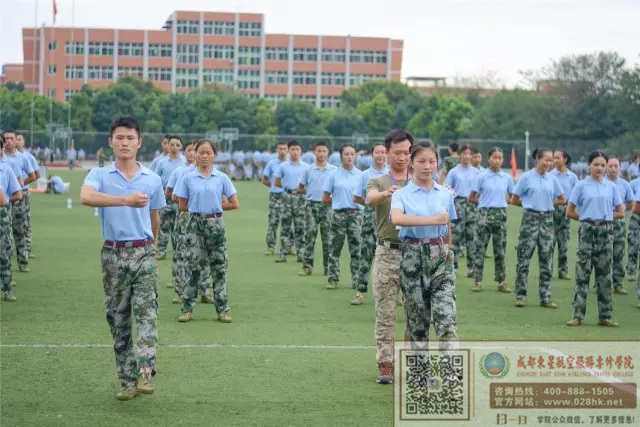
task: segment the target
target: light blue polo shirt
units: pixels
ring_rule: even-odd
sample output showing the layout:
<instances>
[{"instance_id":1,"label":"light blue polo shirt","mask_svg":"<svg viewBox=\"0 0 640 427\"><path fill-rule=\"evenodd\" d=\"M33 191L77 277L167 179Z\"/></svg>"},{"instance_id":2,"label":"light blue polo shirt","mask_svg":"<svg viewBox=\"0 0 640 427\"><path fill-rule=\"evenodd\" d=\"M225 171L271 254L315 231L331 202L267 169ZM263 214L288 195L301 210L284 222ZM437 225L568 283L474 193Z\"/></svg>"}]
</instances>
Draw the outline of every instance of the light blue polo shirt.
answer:
<instances>
[{"instance_id":1,"label":"light blue polo shirt","mask_svg":"<svg viewBox=\"0 0 640 427\"><path fill-rule=\"evenodd\" d=\"M59 194L63 193L64 189L64 182L60 176L53 176L50 181L50 182L53 187L54 192Z\"/></svg>"},{"instance_id":2,"label":"light blue polo shirt","mask_svg":"<svg viewBox=\"0 0 640 427\"><path fill-rule=\"evenodd\" d=\"M160 155L155 157L152 161L150 168L153 171L157 173L157 168L160 162L164 159L169 158L169 156L164 154L160 154ZM186 161L186 158L182 152L180 154L180 159L182 159Z\"/></svg>"},{"instance_id":3,"label":"light blue polo shirt","mask_svg":"<svg viewBox=\"0 0 640 427\"><path fill-rule=\"evenodd\" d=\"M169 188L173 189L176 185L178 180L187 173L196 169L195 165L183 165L176 168L171 174L165 188Z\"/></svg>"},{"instance_id":4,"label":"light blue polo shirt","mask_svg":"<svg viewBox=\"0 0 640 427\"><path fill-rule=\"evenodd\" d=\"M343 209L362 209L362 207L354 202L353 196L361 184L362 176L363 172L354 167L350 170L346 170L341 166L331 173L325 183L323 190L331 195L332 199L332 209L336 210Z\"/></svg>"},{"instance_id":5,"label":"light blue polo shirt","mask_svg":"<svg viewBox=\"0 0 640 427\"><path fill-rule=\"evenodd\" d=\"M604 179L610 182L614 183L618 191L619 196L621 197L624 203L628 203L633 202L635 198L634 193L631 186L629 182L619 177L615 181L611 181L606 175ZM626 211L626 205L625 208Z\"/></svg>"},{"instance_id":6,"label":"light blue polo shirt","mask_svg":"<svg viewBox=\"0 0 640 427\"><path fill-rule=\"evenodd\" d=\"M354 195L364 199L366 199L366 189L368 182L372 179L378 178L382 176L388 174L389 170L388 166L386 166L381 170L376 169L375 167L371 166L363 172L361 182Z\"/></svg>"},{"instance_id":7,"label":"light blue polo shirt","mask_svg":"<svg viewBox=\"0 0 640 427\"><path fill-rule=\"evenodd\" d=\"M29 174L36 172L34 168L31 164L27 156L24 155L17 150L16 150L13 155L7 155L5 151L3 156L14 161L20 168L22 173L21 173L20 177L26 180ZM28 190L29 185L24 185L21 190Z\"/></svg>"},{"instance_id":8,"label":"light blue polo shirt","mask_svg":"<svg viewBox=\"0 0 640 427\"><path fill-rule=\"evenodd\" d=\"M444 186L434 183L430 192L410 181L408 185L394 192L391 199L391 211L396 210L401 210L405 214L426 217L433 216L440 213L448 213L451 221L457 220L457 215L455 210L454 197L452 192ZM400 227L399 238L402 242L409 238L416 238L418 239L446 237L448 233L448 226L444 225L440 226L426 226Z\"/></svg>"},{"instance_id":9,"label":"light blue polo shirt","mask_svg":"<svg viewBox=\"0 0 640 427\"><path fill-rule=\"evenodd\" d=\"M39 166L37 161L35 157L30 152L25 150L26 151L21 152L23 156L26 156L32 167L34 171L35 172L39 171Z\"/></svg>"},{"instance_id":10,"label":"light blue polo shirt","mask_svg":"<svg viewBox=\"0 0 640 427\"><path fill-rule=\"evenodd\" d=\"M630 184L631 187L635 197L637 197L640 192L640 178L636 178L631 181Z\"/></svg>"},{"instance_id":11,"label":"light blue polo shirt","mask_svg":"<svg viewBox=\"0 0 640 427\"><path fill-rule=\"evenodd\" d=\"M579 220L604 221L613 221L613 213L616 207L623 204L622 199L615 185L609 180L603 179L599 182L589 176L583 180L578 182L570 195L569 202L575 205L579 211Z\"/></svg>"},{"instance_id":12,"label":"light blue polo shirt","mask_svg":"<svg viewBox=\"0 0 640 427\"><path fill-rule=\"evenodd\" d=\"M161 181L158 175L138 162L139 169L134 178L130 181L115 167L115 163L109 166L92 169L84 180L84 185L90 186L99 192L114 196L123 196L138 192L146 194L149 198L149 202L144 208L134 208L126 206L121 206L98 208L101 224L103 239L111 241L126 241L150 239L154 238L151 225L151 210L158 210L164 208L166 204Z\"/></svg>"},{"instance_id":13,"label":"light blue polo shirt","mask_svg":"<svg viewBox=\"0 0 640 427\"><path fill-rule=\"evenodd\" d=\"M9 158L3 155L1 159L0 160L0 165L4 165L13 172L17 179L18 178L22 178L23 176L23 172L21 167L13 158Z\"/></svg>"},{"instance_id":14,"label":"light blue polo shirt","mask_svg":"<svg viewBox=\"0 0 640 427\"><path fill-rule=\"evenodd\" d=\"M473 186L472 190L480 195L478 206L480 208L506 208L508 205L506 198L507 194L513 194L514 190L513 180L510 175L501 170L497 172L488 169L479 174Z\"/></svg>"},{"instance_id":15,"label":"light blue polo shirt","mask_svg":"<svg viewBox=\"0 0 640 427\"><path fill-rule=\"evenodd\" d=\"M579 180L576 174L571 171L567 169L566 173L559 173L558 169L554 169L548 173L557 179L561 186L564 194L567 199L570 196L573 189Z\"/></svg>"},{"instance_id":16,"label":"light blue polo shirt","mask_svg":"<svg viewBox=\"0 0 640 427\"><path fill-rule=\"evenodd\" d=\"M160 160L157 165L155 172L161 177L163 187L166 187L170 177L171 173L177 168L186 164L185 159L179 158L174 161L169 157Z\"/></svg>"},{"instance_id":17,"label":"light blue polo shirt","mask_svg":"<svg viewBox=\"0 0 640 427\"><path fill-rule=\"evenodd\" d=\"M513 193L521 198L523 208L537 211L548 212L554 210L553 202L563 194L562 188L557 179L548 173L541 175L534 169L523 174L516 185Z\"/></svg>"},{"instance_id":18,"label":"light blue polo shirt","mask_svg":"<svg viewBox=\"0 0 640 427\"><path fill-rule=\"evenodd\" d=\"M0 163L0 190L4 191L5 199L5 207L9 204L11 196L15 193L21 190L21 188L16 176L8 162Z\"/></svg>"},{"instance_id":19,"label":"light blue polo shirt","mask_svg":"<svg viewBox=\"0 0 640 427\"><path fill-rule=\"evenodd\" d=\"M181 198L187 199L188 210L190 213L211 214L220 214L223 212L222 203L222 198L223 194L227 199L238 193L237 192L230 179L226 174L214 169L209 177L204 177L197 169L184 174L178 181L174 190L174 195Z\"/></svg>"},{"instance_id":20,"label":"light blue polo shirt","mask_svg":"<svg viewBox=\"0 0 640 427\"><path fill-rule=\"evenodd\" d=\"M267 164L263 173L263 177L266 177L270 182L270 193L284 193L284 188L275 186L275 175L280 166L283 162L277 158L270 160Z\"/></svg>"},{"instance_id":21,"label":"light blue polo shirt","mask_svg":"<svg viewBox=\"0 0 640 427\"><path fill-rule=\"evenodd\" d=\"M457 197L463 197L468 198L479 172L477 168L470 166L465 168L458 164L447 174L444 183L452 188L455 192Z\"/></svg>"},{"instance_id":22,"label":"light blue polo shirt","mask_svg":"<svg viewBox=\"0 0 640 427\"><path fill-rule=\"evenodd\" d=\"M301 155L301 161L311 166L312 165L315 163L315 156L313 152L309 151L308 151Z\"/></svg>"},{"instance_id":23,"label":"light blue polo shirt","mask_svg":"<svg viewBox=\"0 0 640 427\"><path fill-rule=\"evenodd\" d=\"M341 157L339 152L338 151L334 151L328 158L328 163L329 163L337 167L340 167L341 165Z\"/></svg>"},{"instance_id":24,"label":"light blue polo shirt","mask_svg":"<svg viewBox=\"0 0 640 427\"><path fill-rule=\"evenodd\" d=\"M300 183L306 190L306 200L317 202L321 203L324 189L324 185L330 174L337 169L335 166L327 163L324 169L320 169L318 165L314 163L312 166L305 171L301 178Z\"/></svg>"},{"instance_id":25,"label":"light blue polo shirt","mask_svg":"<svg viewBox=\"0 0 640 427\"><path fill-rule=\"evenodd\" d=\"M280 178L282 187L285 190L297 190L301 178L305 171L309 169L309 165L301 161L297 163L292 163L289 159L279 166L275 173L274 178Z\"/></svg>"}]
</instances>

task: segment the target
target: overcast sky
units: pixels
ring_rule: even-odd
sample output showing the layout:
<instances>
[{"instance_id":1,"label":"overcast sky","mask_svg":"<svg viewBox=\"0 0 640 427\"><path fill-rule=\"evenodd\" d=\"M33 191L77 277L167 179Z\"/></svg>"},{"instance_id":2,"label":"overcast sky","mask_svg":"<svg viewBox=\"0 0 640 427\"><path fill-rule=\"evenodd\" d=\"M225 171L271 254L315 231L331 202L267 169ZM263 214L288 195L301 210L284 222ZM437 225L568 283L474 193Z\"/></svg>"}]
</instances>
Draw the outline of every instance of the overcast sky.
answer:
<instances>
[{"instance_id":1,"label":"overcast sky","mask_svg":"<svg viewBox=\"0 0 640 427\"><path fill-rule=\"evenodd\" d=\"M84 27L159 29L173 10L198 10L265 13L265 29L267 33L277 33L378 36L403 39L405 43L402 76L468 76L497 73L509 87L521 81L518 70L538 69L548 63L549 59L572 53L586 53L601 50L615 50L632 63L640 62L640 0L318 0L75 0L75 26ZM36 0L0 0L0 63L23 62L21 28L34 25ZM72 0L57 0L58 8L57 26L72 26ZM50 24L52 20L52 0L39 0L37 22Z\"/></svg>"}]
</instances>

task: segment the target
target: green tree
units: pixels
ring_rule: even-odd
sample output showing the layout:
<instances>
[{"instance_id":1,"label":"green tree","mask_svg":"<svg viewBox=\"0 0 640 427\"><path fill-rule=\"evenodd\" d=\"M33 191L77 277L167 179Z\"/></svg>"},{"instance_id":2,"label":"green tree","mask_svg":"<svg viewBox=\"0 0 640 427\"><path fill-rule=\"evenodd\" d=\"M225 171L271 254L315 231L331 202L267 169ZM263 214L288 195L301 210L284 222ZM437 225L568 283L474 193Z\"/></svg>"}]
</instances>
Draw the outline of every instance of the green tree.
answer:
<instances>
[{"instance_id":1,"label":"green tree","mask_svg":"<svg viewBox=\"0 0 640 427\"><path fill-rule=\"evenodd\" d=\"M343 92L341 98L341 105L350 107L356 109L361 104L373 100L379 94L383 94L391 105L394 106L410 98L420 99L420 95L417 90L399 81L375 80L370 80L357 87L348 89Z\"/></svg>"},{"instance_id":2,"label":"green tree","mask_svg":"<svg viewBox=\"0 0 640 427\"><path fill-rule=\"evenodd\" d=\"M367 102L358 105L356 112L362 118L368 129L369 134L377 136L384 135L389 131L393 113L393 108L386 96L382 93L378 93L374 98Z\"/></svg>"},{"instance_id":3,"label":"green tree","mask_svg":"<svg viewBox=\"0 0 640 427\"><path fill-rule=\"evenodd\" d=\"M327 130L331 136L351 136L355 133L362 133L367 132L367 126L363 119L357 114L355 110L349 107L340 108L333 111L327 126Z\"/></svg>"},{"instance_id":4,"label":"green tree","mask_svg":"<svg viewBox=\"0 0 640 427\"><path fill-rule=\"evenodd\" d=\"M308 103L293 99L279 102L275 115L275 120L279 135L311 135L315 134L317 130L318 118L315 107Z\"/></svg>"}]
</instances>

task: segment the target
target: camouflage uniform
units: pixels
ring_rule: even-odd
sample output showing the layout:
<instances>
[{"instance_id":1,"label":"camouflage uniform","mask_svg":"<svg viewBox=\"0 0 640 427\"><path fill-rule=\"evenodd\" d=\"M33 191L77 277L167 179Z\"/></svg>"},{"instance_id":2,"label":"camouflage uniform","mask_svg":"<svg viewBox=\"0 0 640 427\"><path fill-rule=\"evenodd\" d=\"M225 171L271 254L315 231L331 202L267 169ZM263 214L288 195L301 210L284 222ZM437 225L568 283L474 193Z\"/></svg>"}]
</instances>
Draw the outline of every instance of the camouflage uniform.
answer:
<instances>
[{"instance_id":1,"label":"camouflage uniform","mask_svg":"<svg viewBox=\"0 0 640 427\"><path fill-rule=\"evenodd\" d=\"M178 203L167 197L166 202L167 206L160 211L160 229L158 235L158 240L157 244L158 256L165 256L167 255L169 239L171 240L172 247L174 251L176 246L175 235L175 229L176 219L178 212Z\"/></svg>"},{"instance_id":2,"label":"camouflage uniform","mask_svg":"<svg viewBox=\"0 0 640 427\"><path fill-rule=\"evenodd\" d=\"M370 273L376 247L375 210L367 205L364 209L362 222L361 237L361 248L360 263L358 275L360 280L356 289L360 292L367 292Z\"/></svg>"},{"instance_id":3,"label":"camouflage uniform","mask_svg":"<svg viewBox=\"0 0 640 427\"><path fill-rule=\"evenodd\" d=\"M477 231L477 243L473 269L474 275L474 281L478 283L482 282L485 259L484 256L488 246L489 240L493 235L493 250L495 267L494 272L494 280L499 283L504 282L506 277L505 268L505 255L507 239L508 216L506 208L483 208L478 210Z\"/></svg>"},{"instance_id":4,"label":"camouflage uniform","mask_svg":"<svg viewBox=\"0 0 640 427\"><path fill-rule=\"evenodd\" d=\"M454 167L458 165L459 161L459 156L449 156L443 160L442 167L445 171L447 175Z\"/></svg>"},{"instance_id":5,"label":"camouflage uniform","mask_svg":"<svg viewBox=\"0 0 640 427\"><path fill-rule=\"evenodd\" d=\"M176 293L182 298L184 288L189 280L186 271L186 261L184 256L186 245L185 240L185 236L187 232L187 225L190 216L188 212L178 212L175 229L176 240L176 247L172 255L172 276L174 279ZM201 274L204 278L199 281L199 291L200 295L206 295L208 289L213 286L209 265L206 263Z\"/></svg>"},{"instance_id":6,"label":"camouflage uniform","mask_svg":"<svg viewBox=\"0 0 640 427\"><path fill-rule=\"evenodd\" d=\"M280 252L281 256L286 256L289 252L293 245L298 249L298 256L302 258L304 250L305 227L306 211L306 200L303 194L295 193L284 193L283 203L281 213L281 245Z\"/></svg>"},{"instance_id":7,"label":"camouflage uniform","mask_svg":"<svg viewBox=\"0 0 640 427\"><path fill-rule=\"evenodd\" d=\"M277 230L280 225L281 227L281 214L283 207L284 193L269 193L268 225L268 229L266 238L267 250L275 250ZM282 233L282 227L281 229L281 235Z\"/></svg>"},{"instance_id":8,"label":"camouflage uniform","mask_svg":"<svg viewBox=\"0 0 640 427\"><path fill-rule=\"evenodd\" d=\"M553 247L558 247L558 270L559 276L568 276L568 243L570 239L570 219L566 215L566 205L561 206L556 206L553 213L554 238ZM570 195L566 195L567 199Z\"/></svg>"},{"instance_id":9,"label":"camouflage uniform","mask_svg":"<svg viewBox=\"0 0 640 427\"><path fill-rule=\"evenodd\" d=\"M11 265L12 259L11 215L11 205L0 206L0 284L2 287L2 292L6 293L11 291L12 273Z\"/></svg>"},{"instance_id":10,"label":"camouflage uniform","mask_svg":"<svg viewBox=\"0 0 640 427\"><path fill-rule=\"evenodd\" d=\"M22 269L28 267L27 233L27 227L29 215L29 210L24 198L24 190L23 193L23 199L11 201L12 225L13 234L15 241L15 248L17 257L18 267Z\"/></svg>"},{"instance_id":11,"label":"camouflage uniform","mask_svg":"<svg viewBox=\"0 0 640 427\"><path fill-rule=\"evenodd\" d=\"M333 210L331 221L331 229L330 233L331 239L330 251L328 263L328 281L331 285L339 283L340 269L340 258L346 235L348 241L350 256L350 269L352 277L352 284L359 284L358 276L359 272L360 256L362 213L356 210L351 209L342 211Z\"/></svg>"},{"instance_id":12,"label":"camouflage uniform","mask_svg":"<svg viewBox=\"0 0 640 427\"><path fill-rule=\"evenodd\" d=\"M552 253L554 237L553 226L553 217L552 212L542 213L524 210L518 239L517 252L517 259L515 293L517 299L526 301L527 293L529 268L531 259L536 248L538 249L538 258L540 271L539 284L539 295L541 303L545 303L550 302L551 298L550 282L552 275Z\"/></svg>"},{"instance_id":13,"label":"camouflage uniform","mask_svg":"<svg viewBox=\"0 0 640 427\"><path fill-rule=\"evenodd\" d=\"M576 260L576 280L573 303L573 318L585 319L587 297L592 269L595 269L595 279L597 290L599 319L610 319L613 315L611 282L612 272L611 265L613 258L613 225L598 225L580 222L578 233L578 244Z\"/></svg>"},{"instance_id":14,"label":"camouflage uniform","mask_svg":"<svg viewBox=\"0 0 640 427\"><path fill-rule=\"evenodd\" d=\"M613 288L617 289L622 287L622 282L624 278L625 274L623 263L624 259L626 235L626 224L624 219L615 219L613 223L613 242L612 265L612 278Z\"/></svg>"},{"instance_id":15,"label":"camouflage uniform","mask_svg":"<svg viewBox=\"0 0 640 427\"><path fill-rule=\"evenodd\" d=\"M158 336L156 323L158 310L157 297L158 273L155 258L156 252L152 244L139 248L117 248L103 247L101 255L103 283L104 287L106 315L113 339L118 376L122 386L133 386L138 379L138 367L149 367L155 369ZM134 351L131 324L131 314L132 306L136 322L137 332L136 348L138 356L138 362Z\"/></svg>"},{"instance_id":16,"label":"camouflage uniform","mask_svg":"<svg viewBox=\"0 0 640 427\"><path fill-rule=\"evenodd\" d=\"M465 229L467 261L467 265L469 269L473 269L477 252L477 233L478 209L477 205L467 202L467 208L465 221L466 223Z\"/></svg>"},{"instance_id":17,"label":"camouflage uniform","mask_svg":"<svg viewBox=\"0 0 640 427\"><path fill-rule=\"evenodd\" d=\"M24 227L26 231L25 241L27 255L32 252L32 234L31 215L30 196L30 192L28 189L22 191L23 202L25 205L25 211L26 213L24 221Z\"/></svg>"},{"instance_id":18,"label":"camouflage uniform","mask_svg":"<svg viewBox=\"0 0 640 427\"><path fill-rule=\"evenodd\" d=\"M640 252L640 214L632 213L630 217L627 240L628 244L628 258L627 273L629 276L633 276L637 274L638 259Z\"/></svg>"},{"instance_id":19,"label":"camouflage uniform","mask_svg":"<svg viewBox=\"0 0 640 427\"><path fill-rule=\"evenodd\" d=\"M326 204L307 201L306 214L306 223L307 231L305 239L305 246L302 256L304 268L313 270L315 251L315 246L318 230L319 228L322 243L323 259L323 266L325 274L328 272L328 265L330 246L330 208Z\"/></svg>"},{"instance_id":20,"label":"camouflage uniform","mask_svg":"<svg viewBox=\"0 0 640 427\"><path fill-rule=\"evenodd\" d=\"M205 267L208 263L214 286L214 301L217 313L226 313L229 309L227 303L227 269L228 265L227 246L223 218L212 218L198 217L191 215L187 225L187 231L184 236L184 251L182 251L184 257L185 275L188 279L183 290L183 303L182 312L194 312L199 283L203 280L202 276L206 273Z\"/></svg>"},{"instance_id":21,"label":"camouflage uniform","mask_svg":"<svg viewBox=\"0 0 640 427\"><path fill-rule=\"evenodd\" d=\"M470 204L465 197L455 197L454 201L456 212L458 216L457 220L453 225L452 235L453 243L452 247L454 254L454 265L457 269L459 265L459 255L466 250L467 264L469 269L473 269L473 256L474 246L473 242L474 238L474 225L470 221L476 218L475 212L471 213Z\"/></svg>"}]
</instances>

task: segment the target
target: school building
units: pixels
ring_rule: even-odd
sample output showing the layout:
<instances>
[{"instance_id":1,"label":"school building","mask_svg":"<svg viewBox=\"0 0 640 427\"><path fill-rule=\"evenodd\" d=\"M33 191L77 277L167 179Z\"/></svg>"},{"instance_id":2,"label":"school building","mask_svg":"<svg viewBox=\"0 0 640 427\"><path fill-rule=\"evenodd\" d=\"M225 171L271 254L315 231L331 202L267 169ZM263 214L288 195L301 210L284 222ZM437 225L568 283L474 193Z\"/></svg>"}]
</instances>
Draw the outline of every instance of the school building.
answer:
<instances>
[{"instance_id":1,"label":"school building","mask_svg":"<svg viewBox=\"0 0 640 427\"><path fill-rule=\"evenodd\" d=\"M400 80L404 41L386 38L284 34L266 34L263 14L192 11L174 11L161 29L142 30L52 27L23 28L24 64L4 64L2 81L23 81L27 90L65 101L85 84L98 88L110 85L120 76L133 75L152 82L163 90L174 92L190 91L210 84L227 85L253 98L265 98L275 105L282 99L297 98L323 108L338 107L342 90L370 80Z\"/></svg>"}]
</instances>

